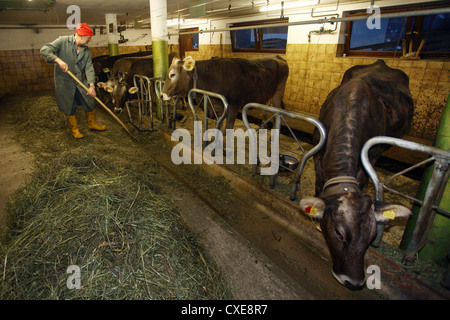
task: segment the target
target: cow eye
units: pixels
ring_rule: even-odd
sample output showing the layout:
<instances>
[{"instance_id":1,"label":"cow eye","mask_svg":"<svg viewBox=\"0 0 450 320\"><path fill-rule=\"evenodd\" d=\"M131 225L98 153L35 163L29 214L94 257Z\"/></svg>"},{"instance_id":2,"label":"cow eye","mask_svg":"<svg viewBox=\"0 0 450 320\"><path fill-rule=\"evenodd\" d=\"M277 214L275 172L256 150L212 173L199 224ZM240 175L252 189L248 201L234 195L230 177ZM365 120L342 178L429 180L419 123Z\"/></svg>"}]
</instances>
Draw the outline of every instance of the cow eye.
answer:
<instances>
[{"instance_id":1,"label":"cow eye","mask_svg":"<svg viewBox=\"0 0 450 320\"><path fill-rule=\"evenodd\" d=\"M172 79L174 78L176 74L175 73L171 73L170 75L169 73L169 78Z\"/></svg>"},{"instance_id":2,"label":"cow eye","mask_svg":"<svg viewBox=\"0 0 450 320\"><path fill-rule=\"evenodd\" d=\"M339 240L343 241L345 240L344 237L341 232L338 231L340 230L335 229L336 236L337 236Z\"/></svg>"}]
</instances>

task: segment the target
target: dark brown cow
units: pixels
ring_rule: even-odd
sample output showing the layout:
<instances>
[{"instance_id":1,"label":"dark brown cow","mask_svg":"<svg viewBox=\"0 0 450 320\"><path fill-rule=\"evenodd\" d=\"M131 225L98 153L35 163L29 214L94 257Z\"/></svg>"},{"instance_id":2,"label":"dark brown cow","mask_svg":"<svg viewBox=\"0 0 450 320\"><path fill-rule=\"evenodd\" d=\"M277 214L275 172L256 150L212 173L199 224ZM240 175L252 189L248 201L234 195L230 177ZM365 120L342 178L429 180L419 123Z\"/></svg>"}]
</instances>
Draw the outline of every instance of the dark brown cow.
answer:
<instances>
[{"instance_id":1,"label":"dark brown cow","mask_svg":"<svg viewBox=\"0 0 450 320\"><path fill-rule=\"evenodd\" d=\"M299 204L304 212L320 220L321 228L333 261L333 274L340 283L352 289L361 288L365 283L364 258L366 250L375 237L377 223L387 223L391 218L409 216L410 210L402 206L376 202L360 189L367 183L367 176L361 164L360 153L365 142L372 137L381 135L385 136L400 137L405 134L413 115L413 103L409 89L409 78L404 72L388 67L382 59L370 65L353 67L347 70L340 85L329 94L321 109L319 118L326 128L327 134L326 146L314 157L316 172L316 196L302 199ZM370 150L369 156L373 165L386 147L378 145ZM314 137L316 144L319 137L316 131Z\"/></svg>"},{"instance_id":2,"label":"dark brown cow","mask_svg":"<svg viewBox=\"0 0 450 320\"><path fill-rule=\"evenodd\" d=\"M151 55L153 51L144 51L138 52L128 54L124 54L115 56L111 56L105 55L96 57L92 59L93 65L96 73L97 81L102 82L106 82L110 76L104 71L108 70L112 70L113 66L116 61L125 57L133 57Z\"/></svg>"},{"instance_id":3,"label":"dark brown cow","mask_svg":"<svg viewBox=\"0 0 450 320\"><path fill-rule=\"evenodd\" d=\"M194 86L194 75L197 79L196 88L220 94L226 98L228 103L228 111L226 129L232 129L238 113L248 102L267 103L271 98L275 107L282 107L282 100L289 71L287 62L279 56L274 56L254 59L234 58L224 58L196 61L190 57L186 57L183 61L174 59L169 69L162 92L165 100L177 97L185 97Z\"/></svg>"}]
</instances>

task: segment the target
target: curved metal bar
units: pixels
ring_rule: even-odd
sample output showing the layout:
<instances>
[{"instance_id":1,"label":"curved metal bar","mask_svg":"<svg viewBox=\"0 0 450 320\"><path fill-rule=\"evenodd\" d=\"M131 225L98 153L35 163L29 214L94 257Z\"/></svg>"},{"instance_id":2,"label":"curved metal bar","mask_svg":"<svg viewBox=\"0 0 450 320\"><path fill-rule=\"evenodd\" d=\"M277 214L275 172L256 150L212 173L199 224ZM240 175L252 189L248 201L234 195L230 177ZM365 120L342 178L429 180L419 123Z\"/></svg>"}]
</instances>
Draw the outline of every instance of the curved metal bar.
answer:
<instances>
[{"instance_id":1,"label":"curved metal bar","mask_svg":"<svg viewBox=\"0 0 450 320\"><path fill-rule=\"evenodd\" d=\"M326 138L326 131L322 123L317 119L313 117L305 115L299 113L265 105L256 103L250 103L243 107L242 115L243 121L248 130L250 129L250 125L248 121L247 112L249 108L255 108L274 113L279 117L281 115L300 120L306 121L314 125L318 130L320 135L320 139L318 144L311 149L307 154L303 156L301 164L298 171L296 173L295 179L292 187L290 199L293 201L296 199L296 195L297 191L300 187L300 177L304 169L307 160L313 156L324 146Z\"/></svg>"},{"instance_id":2,"label":"curved metal bar","mask_svg":"<svg viewBox=\"0 0 450 320\"><path fill-rule=\"evenodd\" d=\"M448 169L450 162L450 151L448 151L397 138L382 136L378 136L370 139L366 142L361 151L361 158L362 164L371 179L374 186L377 200L384 201L384 183L380 181L369 159L368 155L370 148L377 144L388 144L411 150L429 154L435 161L434 170L427 188L417 219L416 225L409 244L405 254L405 260L414 260L415 255L420 249L428 235L427 227L434 218L433 209L435 209L434 203L440 188L445 181L445 173ZM372 245L376 247L380 244L384 230L384 224L379 224L377 227L377 236ZM400 196L408 197L405 195L398 193ZM421 202L417 199L412 200L416 202Z\"/></svg>"},{"instance_id":3,"label":"curved metal bar","mask_svg":"<svg viewBox=\"0 0 450 320\"><path fill-rule=\"evenodd\" d=\"M361 159L363 166L367 172L374 185L377 200L382 201L384 200L383 189L382 184L379 179L369 159L368 154L370 148L377 144L388 144L420 152L426 153L431 155L437 159L450 159L450 152L440 149L401 139L392 137L382 136L378 136L370 139L366 142L361 151Z\"/></svg>"},{"instance_id":4,"label":"curved metal bar","mask_svg":"<svg viewBox=\"0 0 450 320\"><path fill-rule=\"evenodd\" d=\"M137 95L137 100L129 101L126 102L126 106L128 111L130 121L132 125L136 127L140 131L156 131L160 129L164 121L162 120L160 124L157 129L154 129L153 108L154 101L152 96L151 83L153 82L155 86L156 98L160 100L161 114L164 119L164 114L162 100L159 94L161 90L161 78L155 77L150 78L146 76L137 74L132 77L133 79L134 87L138 88ZM138 103L138 125L134 124L129 107L130 103ZM150 115L151 130L143 129L142 120L143 115ZM159 91L157 90L159 85Z\"/></svg>"},{"instance_id":5,"label":"curved metal bar","mask_svg":"<svg viewBox=\"0 0 450 320\"><path fill-rule=\"evenodd\" d=\"M192 94L195 93L203 94L204 96L216 98L221 100L223 105L224 105L224 111L221 117L217 120L217 124L216 128L220 130L222 124L224 120L227 115L228 107L228 103L225 97L224 96L217 93L216 93L194 88L189 91L188 95L188 99L189 105L193 114L194 114L194 120L197 121L198 119L194 106L193 100L192 98ZM205 101L204 106L205 119L207 119L207 104ZM205 130L207 129L207 125L205 125Z\"/></svg>"}]
</instances>

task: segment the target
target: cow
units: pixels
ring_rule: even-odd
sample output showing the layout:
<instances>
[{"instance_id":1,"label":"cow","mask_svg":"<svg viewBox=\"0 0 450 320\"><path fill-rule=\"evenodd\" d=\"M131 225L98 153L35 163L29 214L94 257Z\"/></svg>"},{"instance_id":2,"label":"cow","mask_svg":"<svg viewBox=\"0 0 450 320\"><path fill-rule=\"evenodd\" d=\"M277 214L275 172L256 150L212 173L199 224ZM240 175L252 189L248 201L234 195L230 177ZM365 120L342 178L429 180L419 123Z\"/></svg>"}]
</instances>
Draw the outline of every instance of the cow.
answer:
<instances>
[{"instance_id":1,"label":"cow","mask_svg":"<svg viewBox=\"0 0 450 320\"><path fill-rule=\"evenodd\" d=\"M162 92L164 100L186 97L192 87L220 94L226 98L228 103L228 112L226 124L226 129L233 129L235 120L240 110L249 102L266 103L272 98L275 107L282 108L282 100L289 71L287 62L281 56L275 56L251 59L239 58L217 58L209 60L196 61L188 55L184 60L174 59L168 71Z\"/></svg>"},{"instance_id":2,"label":"cow","mask_svg":"<svg viewBox=\"0 0 450 320\"><path fill-rule=\"evenodd\" d=\"M138 52L113 56L109 56L105 55L96 57L92 59L94 68L96 72L96 76L99 82L106 82L109 77L108 73L112 70L114 65L117 60L127 57L134 57L147 56L152 54L152 51L142 51Z\"/></svg>"},{"instance_id":3,"label":"cow","mask_svg":"<svg viewBox=\"0 0 450 320\"><path fill-rule=\"evenodd\" d=\"M145 76L149 78L153 78L153 59L151 56L150 58L135 60L124 77L120 78L113 86L111 96L112 94L112 102L114 105L114 110L117 112L121 111L125 103L131 96L133 94L137 92L138 88L134 87L134 75L140 75Z\"/></svg>"},{"instance_id":4,"label":"cow","mask_svg":"<svg viewBox=\"0 0 450 320\"><path fill-rule=\"evenodd\" d=\"M153 56L147 56L136 59L126 61L133 61L131 65L128 69L122 69L122 74L114 77L105 82L99 82L97 86L104 88L106 92L110 93L112 103L116 112L120 112L122 109L125 103L132 95L138 91L138 88L134 87L134 75L141 75L149 78L153 77ZM175 53L170 53L168 57L170 63L177 54ZM116 63L125 59L121 59L114 64L115 71L119 72L118 67L116 70ZM122 64L121 68L125 66L127 64Z\"/></svg>"},{"instance_id":5,"label":"cow","mask_svg":"<svg viewBox=\"0 0 450 320\"><path fill-rule=\"evenodd\" d=\"M147 56L129 57L125 57L120 59L115 62L111 71L111 78L122 77L120 76L125 76L130 69L133 64L137 61L144 59L145 60L152 59L152 55L145 55Z\"/></svg>"},{"instance_id":6,"label":"cow","mask_svg":"<svg viewBox=\"0 0 450 320\"><path fill-rule=\"evenodd\" d=\"M100 99L110 106L111 96L108 92L104 90L100 90L102 87L105 88L105 83L108 82L114 65L116 61L123 58L130 57L138 57L151 55L153 53L150 51L141 51L132 53L113 56L105 55L98 56L93 58L92 60L96 76L96 81L99 87L97 93Z\"/></svg>"},{"instance_id":7,"label":"cow","mask_svg":"<svg viewBox=\"0 0 450 320\"><path fill-rule=\"evenodd\" d=\"M372 64L353 67L347 70L340 85L330 92L321 108L319 118L327 132L326 144L314 157L314 161L316 173L315 196L301 199L300 208L306 214L320 220L320 226L333 262L332 273L340 283L351 289L361 289L365 283L364 260L365 252L376 236L378 223L386 224L394 218L410 216L411 211L403 206L375 201L363 191L368 179L367 175L361 165L360 152L365 142L373 136L383 136L402 137L406 132L412 119L414 106L409 89L409 77L402 71L388 67L382 59ZM388 146L379 145L372 147L368 155L373 165ZM317 129L313 134L314 145L320 140Z\"/></svg>"}]
</instances>

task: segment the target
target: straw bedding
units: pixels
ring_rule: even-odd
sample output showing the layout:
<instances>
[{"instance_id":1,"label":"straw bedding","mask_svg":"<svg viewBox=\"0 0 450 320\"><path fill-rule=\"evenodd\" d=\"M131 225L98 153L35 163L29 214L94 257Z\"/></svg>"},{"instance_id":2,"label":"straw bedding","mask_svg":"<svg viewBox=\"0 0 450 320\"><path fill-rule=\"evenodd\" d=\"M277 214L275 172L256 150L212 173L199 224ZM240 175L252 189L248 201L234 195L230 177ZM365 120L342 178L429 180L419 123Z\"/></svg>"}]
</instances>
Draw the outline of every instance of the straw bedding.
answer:
<instances>
[{"instance_id":1,"label":"straw bedding","mask_svg":"<svg viewBox=\"0 0 450 320\"><path fill-rule=\"evenodd\" d=\"M157 164L136 159L137 166L117 162L105 152L105 148L94 144L82 145L45 161L41 161L30 183L18 190L8 206L8 223L1 235L0 262L0 299L219 299L231 297L227 286L216 267L203 252L196 240L185 228L168 195L161 192L159 181L164 181ZM39 106L55 102L52 97L43 96L26 100L17 108L22 122L28 124L17 129L24 134L43 134L47 131L65 130L65 123L55 109L45 120L52 123L44 126L30 122L34 118L25 116L30 113L41 113ZM81 289L68 289L67 281L72 274L67 273L67 268L73 264L80 268ZM60 135L54 133L52 142L41 142L57 149L64 144L65 131ZM22 136L19 140L29 143L34 139Z\"/></svg>"}]
</instances>

